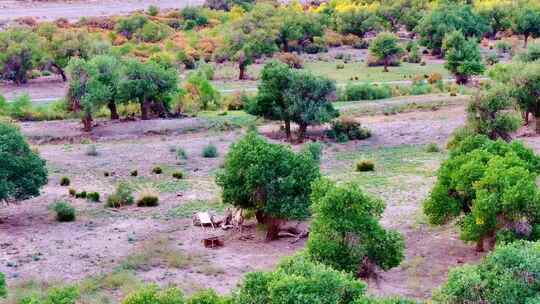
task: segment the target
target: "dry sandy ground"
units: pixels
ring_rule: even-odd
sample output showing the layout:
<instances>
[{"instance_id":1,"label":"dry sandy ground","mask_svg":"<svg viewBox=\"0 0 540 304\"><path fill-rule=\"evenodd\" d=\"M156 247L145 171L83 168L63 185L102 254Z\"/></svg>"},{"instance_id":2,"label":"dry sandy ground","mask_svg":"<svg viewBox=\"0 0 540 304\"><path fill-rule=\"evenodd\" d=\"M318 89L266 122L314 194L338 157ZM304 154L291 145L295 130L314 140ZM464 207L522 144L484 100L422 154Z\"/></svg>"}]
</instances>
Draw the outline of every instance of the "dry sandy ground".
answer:
<instances>
[{"instance_id":1,"label":"dry sandy ground","mask_svg":"<svg viewBox=\"0 0 540 304\"><path fill-rule=\"evenodd\" d=\"M163 9L168 9L181 8L186 6L199 5L203 4L204 0L85 0L63 1L30 1L8 0L2 0L0 3L0 20L10 20L18 18L31 16L39 20L54 20L60 18L66 18L70 20L76 20L82 17L122 15L128 14L134 11L147 9L151 5L155 5Z\"/></svg>"},{"instance_id":2,"label":"dry sandy ground","mask_svg":"<svg viewBox=\"0 0 540 304\"><path fill-rule=\"evenodd\" d=\"M11 284L35 278L66 282L82 279L90 275L109 272L131 255L141 251L141 246L158 238L164 238L176 249L198 257L198 262L178 268L160 264L137 272L138 278L163 284L174 283L189 291L205 287L212 287L223 293L230 291L247 271L258 269L272 269L281 257L290 255L303 247L303 243L290 244L288 239L264 244L262 234L258 229L250 228L243 232L225 232L226 246L218 250L204 249L200 242L206 232L190 225L190 219L176 215L176 211L198 202L212 202L219 199L219 189L213 181L215 172L221 163L229 145L241 136L243 131L184 133L181 129L162 135L133 133L138 135L127 138L105 138L96 143L99 156L93 157L85 154L88 145L77 143L71 144L68 140L35 145L47 161L52 177L40 197L0 210L0 272L5 272ZM386 295L402 295L420 298L428 298L432 290L444 281L449 268L481 258L474 250L474 246L462 243L451 226L433 228L421 222L421 203L435 180L433 176L418 182L421 187L404 189L392 189L391 193L379 193L388 204L382 224L399 230L405 235L407 244L406 259L401 266L382 274L379 282L370 282L370 293ZM353 162L340 160L339 155L380 147L395 147L409 144L444 143L452 130L464 122L464 106L454 106L432 111L419 111L390 116L378 115L361 118L363 122L375 132L369 140L329 146L325 149L322 169L325 174L349 170ZM60 176L71 176L72 187L80 190L99 191L105 196L113 191L116 180L129 179L130 170L138 169L142 182L156 185L166 183L168 173L158 177L149 173L155 165L163 166L166 172L179 169L186 173L185 185L160 193L161 205L156 208L127 207L118 211L111 211L98 204L69 198L65 187L59 187ZM79 216L75 223L57 223L47 207L57 199L69 200L76 206ZM30 137L41 130L57 131L62 128L49 129L51 123L24 123L21 129ZM201 151L210 141L218 147L221 156L214 159L202 158ZM170 151L170 146L183 147L189 156L188 161L180 163ZM262 131L273 133L273 126L263 126ZM62 126L68 130L75 125L69 123ZM427 164L436 170L438 162ZM103 172L113 172L110 177L105 177ZM118 124L115 130L123 130L122 124Z\"/></svg>"}]
</instances>

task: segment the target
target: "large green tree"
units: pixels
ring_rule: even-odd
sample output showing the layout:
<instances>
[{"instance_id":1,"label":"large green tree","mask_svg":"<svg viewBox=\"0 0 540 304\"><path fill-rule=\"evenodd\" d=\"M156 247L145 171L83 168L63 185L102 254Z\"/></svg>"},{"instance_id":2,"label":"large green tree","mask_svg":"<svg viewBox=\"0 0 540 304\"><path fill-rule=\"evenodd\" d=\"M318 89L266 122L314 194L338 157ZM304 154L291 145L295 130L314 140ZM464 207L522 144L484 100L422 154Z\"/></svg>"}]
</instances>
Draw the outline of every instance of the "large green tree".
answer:
<instances>
[{"instance_id":1,"label":"large green tree","mask_svg":"<svg viewBox=\"0 0 540 304\"><path fill-rule=\"evenodd\" d=\"M524 4L517 9L514 14L513 19L513 23L512 28L515 33L519 34L524 36L524 47L527 47L529 37L535 38L540 37L540 5L536 4L534 5L528 4Z\"/></svg>"},{"instance_id":2,"label":"large green tree","mask_svg":"<svg viewBox=\"0 0 540 304\"><path fill-rule=\"evenodd\" d=\"M19 85L27 82L29 72L42 64L45 54L43 47L43 40L35 33L31 29L23 27L12 27L0 32L0 78L12 81Z\"/></svg>"},{"instance_id":3,"label":"large green tree","mask_svg":"<svg viewBox=\"0 0 540 304\"><path fill-rule=\"evenodd\" d=\"M462 32L465 37L473 37L477 39L483 36L489 29L486 20L473 12L472 8L468 5L444 4L434 9L422 18L415 30L420 34L420 43L430 49L435 54L440 54L445 35L456 30Z\"/></svg>"},{"instance_id":4,"label":"large green tree","mask_svg":"<svg viewBox=\"0 0 540 304\"><path fill-rule=\"evenodd\" d=\"M342 34L353 34L359 37L364 37L365 34L370 31L376 31L381 30L384 26L384 21L378 16L374 13L368 10L364 9L352 9L344 12L334 12L333 17L333 22L335 30Z\"/></svg>"},{"instance_id":5,"label":"large green tree","mask_svg":"<svg viewBox=\"0 0 540 304\"><path fill-rule=\"evenodd\" d=\"M470 76L477 75L481 75L485 69L478 44L473 38L466 39L464 35L459 31L454 31L445 36L443 48L446 59L445 67L454 75L458 84L466 84L469 80Z\"/></svg>"},{"instance_id":6,"label":"large green tree","mask_svg":"<svg viewBox=\"0 0 540 304\"><path fill-rule=\"evenodd\" d=\"M536 119L536 132L540 133L540 63L531 63L527 64L518 64L513 67L509 67L506 71L509 79L502 79L507 81L510 88L511 95L514 99L521 110L525 113L527 122L528 113L531 113Z\"/></svg>"},{"instance_id":7,"label":"large green tree","mask_svg":"<svg viewBox=\"0 0 540 304\"><path fill-rule=\"evenodd\" d=\"M404 257L404 238L396 231L384 229L378 222L385 208L384 202L366 194L355 184L338 185L326 179L322 179L316 182L313 186L311 198L314 217L307 246L307 254L313 259L336 269L354 273L362 278L374 275L375 266L385 270L398 266Z\"/></svg>"},{"instance_id":8,"label":"large green tree","mask_svg":"<svg viewBox=\"0 0 540 304\"><path fill-rule=\"evenodd\" d=\"M0 202L5 201L25 199L39 195L41 187L47 183L48 179L48 175L44 160L40 158L38 154L32 150L20 132L15 126L4 123L0 123Z\"/></svg>"},{"instance_id":9,"label":"large green tree","mask_svg":"<svg viewBox=\"0 0 540 304\"><path fill-rule=\"evenodd\" d=\"M388 72L388 67L393 59L399 58L404 52L403 48L399 44L399 40L397 36L391 33L387 32L379 33L376 38L371 42L369 49L370 53L376 58L384 63L384 72Z\"/></svg>"},{"instance_id":10,"label":"large green tree","mask_svg":"<svg viewBox=\"0 0 540 304\"><path fill-rule=\"evenodd\" d=\"M268 224L267 240L272 240L277 238L282 223L287 219L306 219L309 215L309 196L311 192L311 182L320 177L318 161L311 152L305 151L298 153L293 152L290 148L279 144L271 144L254 132L250 132L232 146L225 158L224 168L217 175L216 182L222 189L223 202L233 205L239 208L250 210L256 213L258 222Z\"/></svg>"},{"instance_id":11,"label":"large green tree","mask_svg":"<svg viewBox=\"0 0 540 304\"><path fill-rule=\"evenodd\" d=\"M301 44L308 42L313 42L314 37L320 37L324 35L324 27L317 15L313 13L296 11L293 7L286 7L279 10L278 18L280 22L279 30L277 35L278 43L281 45L284 52L289 52L289 46L291 42L295 41Z\"/></svg>"},{"instance_id":12,"label":"large green tree","mask_svg":"<svg viewBox=\"0 0 540 304\"><path fill-rule=\"evenodd\" d=\"M540 204L540 198L535 179L540 171L540 157L536 156L532 150L525 147L519 142L507 143L501 140L493 141L482 135L477 135L463 139L451 153L449 158L441 166L438 172L437 181L428 198L424 203L424 211L431 223L436 224L444 224L453 218L464 216L459 222L462 240L476 242L478 251L484 251L484 240L489 239L493 241L498 232L505 228L514 229L516 233L522 233L524 238L532 237L530 229L524 232L519 230L520 222L529 227L537 227L539 222L538 211Z\"/></svg>"},{"instance_id":13,"label":"large green tree","mask_svg":"<svg viewBox=\"0 0 540 304\"><path fill-rule=\"evenodd\" d=\"M128 102L133 101L140 104L141 116L143 120L150 119L151 110L160 116L166 116L168 112L168 105L167 103L171 96L178 92L178 72L174 69L168 69L156 63L151 61L144 63L134 59L125 61L123 72L118 85L118 93L120 101Z\"/></svg>"}]
</instances>

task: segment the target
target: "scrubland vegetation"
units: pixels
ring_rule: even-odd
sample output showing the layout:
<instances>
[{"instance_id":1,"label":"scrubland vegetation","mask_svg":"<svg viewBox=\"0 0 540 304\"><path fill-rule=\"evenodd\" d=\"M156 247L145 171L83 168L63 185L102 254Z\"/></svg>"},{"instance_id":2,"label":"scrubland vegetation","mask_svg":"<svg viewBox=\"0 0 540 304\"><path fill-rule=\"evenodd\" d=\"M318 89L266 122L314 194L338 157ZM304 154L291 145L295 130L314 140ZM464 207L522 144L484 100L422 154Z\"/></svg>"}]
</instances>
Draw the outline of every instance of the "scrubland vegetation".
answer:
<instances>
[{"instance_id":1,"label":"scrubland vegetation","mask_svg":"<svg viewBox=\"0 0 540 304\"><path fill-rule=\"evenodd\" d=\"M30 16L7 22L0 31L0 88L10 89L0 100L0 300L12 304L139 304L226 303L251 304L318 303L326 304L485 303L536 303L540 297L540 193L537 182L540 171L540 60L540 4L526 0L406 0L390 1L332 0L324 3L235 0L207 0L205 5L163 10L156 6L122 16L83 17L79 20L40 21ZM22 92L44 80L61 83L61 99L45 102ZM208 212L212 225L196 222L201 212Z\"/></svg>"}]
</instances>

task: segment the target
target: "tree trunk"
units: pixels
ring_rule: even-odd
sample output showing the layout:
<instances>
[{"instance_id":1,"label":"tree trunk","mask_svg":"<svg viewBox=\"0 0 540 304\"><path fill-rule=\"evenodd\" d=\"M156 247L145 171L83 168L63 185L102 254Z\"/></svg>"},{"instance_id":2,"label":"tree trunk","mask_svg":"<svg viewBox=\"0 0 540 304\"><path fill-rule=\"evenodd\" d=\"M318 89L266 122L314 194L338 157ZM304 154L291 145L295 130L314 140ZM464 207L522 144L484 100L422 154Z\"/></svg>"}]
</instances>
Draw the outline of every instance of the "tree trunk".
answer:
<instances>
[{"instance_id":1,"label":"tree trunk","mask_svg":"<svg viewBox=\"0 0 540 304\"><path fill-rule=\"evenodd\" d=\"M267 217L262 210L257 210L255 214L256 219L259 224L265 224L266 222Z\"/></svg>"},{"instance_id":2,"label":"tree trunk","mask_svg":"<svg viewBox=\"0 0 540 304\"><path fill-rule=\"evenodd\" d=\"M476 247L476 251L479 252L483 252L484 250L484 237L482 236L477 242Z\"/></svg>"},{"instance_id":3,"label":"tree trunk","mask_svg":"<svg viewBox=\"0 0 540 304\"><path fill-rule=\"evenodd\" d=\"M291 142L291 130L290 121L291 120L287 119L285 121L285 129L287 141Z\"/></svg>"},{"instance_id":4,"label":"tree trunk","mask_svg":"<svg viewBox=\"0 0 540 304\"><path fill-rule=\"evenodd\" d=\"M288 41L289 40L285 39L283 41L283 52L289 52L289 48Z\"/></svg>"},{"instance_id":5,"label":"tree trunk","mask_svg":"<svg viewBox=\"0 0 540 304\"><path fill-rule=\"evenodd\" d=\"M535 116L535 132L540 134L540 115L536 115L538 116Z\"/></svg>"},{"instance_id":6,"label":"tree trunk","mask_svg":"<svg viewBox=\"0 0 540 304\"><path fill-rule=\"evenodd\" d=\"M91 132L92 130L92 122L93 120L91 114L85 114L82 119L83 127L83 128L85 132Z\"/></svg>"},{"instance_id":7,"label":"tree trunk","mask_svg":"<svg viewBox=\"0 0 540 304\"><path fill-rule=\"evenodd\" d=\"M455 75L456 80L456 84L460 85L464 85L468 83L468 76L464 75L456 74L458 75Z\"/></svg>"},{"instance_id":8,"label":"tree trunk","mask_svg":"<svg viewBox=\"0 0 540 304\"><path fill-rule=\"evenodd\" d=\"M110 116L111 120L117 120L119 119L119 115L117 109L116 103L114 101L110 101L107 105L110 111Z\"/></svg>"},{"instance_id":9,"label":"tree trunk","mask_svg":"<svg viewBox=\"0 0 540 304\"><path fill-rule=\"evenodd\" d=\"M384 61L384 72L388 72L389 71L388 68L388 59L385 58Z\"/></svg>"},{"instance_id":10,"label":"tree trunk","mask_svg":"<svg viewBox=\"0 0 540 304\"><path fill-rule=\"evenodd\" d=\"M55 63L51 63L51 64L58 72L61 76L63 81L66 82L67 80L67 79L66 75L64 71L60 66Z\"/></svg>"},{"instance_id":11,"label":"tree trunk","mask_svg":"<svg viewBox=\"0 0 540 304\"><path fill-rule=\"evenodd\" d=\"M303 123L299 125L298 140L299 142L303 142L304 140L307 128L307 124Z\"/></svg>"},{"instance_id":12,"label":"tree trunk","mask_svg":"<svg viewBox=\"0 0 540 304\"><path fill-rule=\"evenodd\" d=\"M241 63L239 65L239 80L244 80L245 78L245 71L246 67L245 64Z\"/></svg>"},{"instance_id":13,"label":"tree trunk","mask_svg":"<svg viewBox=\"0 0 540 304\"><path fill-rule=\"evenodd\" d=\"M522 115L524 121L524 125L527 126L529 123L529 111L524 111L523 110Z\"/></svg>"},{"instance_id":14,"label":"tree trunk","mask_svg":"<svg viewBox=\"0 0 540 304\"><path fill-rule=\"evenodd\" d=\"M141 119L144 120L148 120L149 118L149 114L150 102L146 100L141 103Z\"/></svg>"},{"instance_id":15,"label":"tree trunk","mask_svg":"<svg viewBox=\"0 0 540 304\"><path fill-rule=\"evenodd\" d=\"M281 229L281 225L283 224L283 220L278 218L270 217L272 216L267 216L267 227L266 240L267 242L275 240L279 238L279 233Z\"/></svg>"},{"instance_id":16,"label":"tree trunk","mask_svg":"<svg viewBox=\"0 0 540 304\"><path fill-rule=\"evenodd\" d=\"M529 36L530 35L526 34L524 36L524 48L527 48L528 44L528 40Z\"/></svg>"}]
</instances>

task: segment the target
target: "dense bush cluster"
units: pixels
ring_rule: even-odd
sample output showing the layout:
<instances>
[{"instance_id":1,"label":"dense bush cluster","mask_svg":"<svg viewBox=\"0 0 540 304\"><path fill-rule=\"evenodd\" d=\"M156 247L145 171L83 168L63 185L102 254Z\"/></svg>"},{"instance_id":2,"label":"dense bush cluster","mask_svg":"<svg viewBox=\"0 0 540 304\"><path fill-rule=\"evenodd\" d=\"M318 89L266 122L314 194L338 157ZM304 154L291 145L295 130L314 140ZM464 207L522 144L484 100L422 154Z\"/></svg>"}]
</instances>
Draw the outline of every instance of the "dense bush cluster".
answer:
<instances>
[{"instance_id":1,"label":"dense bush cluster","mask_svg":"<svg viewBox=\"0 0 540 304\"><path fill-rule=\"evenodd\" d=\"M360 123L352 118L346 117L342 117L331 122L331 129L327 131L327 136L331 138L335 139L339 142L345 142L349 140L362 140L370 137L371 133L369 129L362 127Z\"/></svg>"},{"instance_id":2,"label":"dense bush cluster","mask_svg":"<svg viewBox=\"0 0 540 304\"><path fill-rule=\"evenodd\" d=\"M70 222L75 220L76 216L76 210L69 203L65 202L61 201L63 202L58 202L54 204L53 208L56 214L56 219L60 222Z\"/></svg>"},{"instance_id":3,"label":"dense bush cluster","mask_svg":"<svg viewBox=\"0 0 540 304\"><path fill-rule=\"evenodd\" d=\"M456 217L462 217L459 223L462 240L477 242L477 250L483 250L485 239L495 240L498 233L510 233L515 239L536 239L540 221L539 215L537 211L540 204L536 179L540 170L540 158L519 142L507 143L501 140L493 141L484 136L478 135L467 137L457 144L455 148L451 150L449 159L444 162L439 170L437 182L424 204L424 211L432 224L443 224Z\"/></svg>"}]
</instances>

